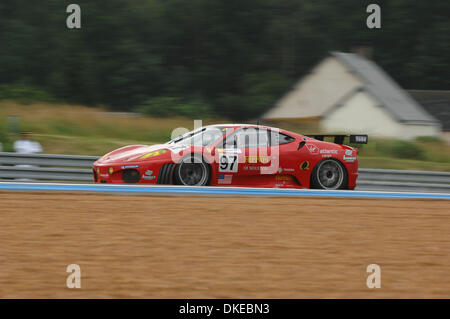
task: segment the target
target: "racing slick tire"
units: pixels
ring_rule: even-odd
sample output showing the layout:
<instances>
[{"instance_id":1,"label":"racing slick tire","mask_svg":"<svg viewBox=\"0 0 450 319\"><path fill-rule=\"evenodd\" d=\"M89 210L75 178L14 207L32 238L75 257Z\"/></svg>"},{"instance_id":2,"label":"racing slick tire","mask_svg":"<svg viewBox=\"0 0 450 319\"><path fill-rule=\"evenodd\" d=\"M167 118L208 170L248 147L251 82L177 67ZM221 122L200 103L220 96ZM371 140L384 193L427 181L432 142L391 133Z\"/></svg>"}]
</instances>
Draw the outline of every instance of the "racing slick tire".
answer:
<instances>
[{"instance_id":1,"label":"racing slick tire","mask_svg":"<svg viewBox=\"0 0 450 319\"><path fill-rule=\"evenodd\" d=\"M342 189L346 189L348 184L348 175L346 169L342 163L335 159L328 158L330 159L325 159L319 162L314 168L311 175L311 188L318 189L333 190Z\"/></svg>"},{"instance_id":2,"label":"racing slick tire","mask_svg":"<svg viewBox=\"0 0 450 319\"><path fill-rule=\"evenodd\" d=\"M195 154L189 154L182 158L176 166L174 172L174 177L176 184L188 186L204 186L209 184L210 180L211 173L211 169L209 164L205 162L201 155Z\"/></svg>"}]
</instances>

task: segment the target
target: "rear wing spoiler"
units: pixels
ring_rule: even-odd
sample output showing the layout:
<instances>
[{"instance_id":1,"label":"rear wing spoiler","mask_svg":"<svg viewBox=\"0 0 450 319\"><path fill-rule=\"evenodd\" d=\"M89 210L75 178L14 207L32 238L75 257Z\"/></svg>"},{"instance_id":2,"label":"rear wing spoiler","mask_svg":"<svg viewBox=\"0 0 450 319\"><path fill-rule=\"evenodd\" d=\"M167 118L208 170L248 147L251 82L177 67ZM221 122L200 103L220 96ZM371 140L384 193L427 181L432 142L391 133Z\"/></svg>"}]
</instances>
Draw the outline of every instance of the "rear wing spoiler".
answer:
<instances>
[{"instance_id":1,"label":"rear wing spoiler","mask_svg":"<svg viewBox=\"0 0 450 319\"><path fill-rule=\"evenodd\" d=\"M334 143L337 144L343 144L345 138L349 136L349 140L350 144L367 144L368 142L368 135L328 135L316 134L314 135L308 135L306 136L319 140L323 142L325 137L333 137L334 139Z\"/></svg>"}]
</instances>

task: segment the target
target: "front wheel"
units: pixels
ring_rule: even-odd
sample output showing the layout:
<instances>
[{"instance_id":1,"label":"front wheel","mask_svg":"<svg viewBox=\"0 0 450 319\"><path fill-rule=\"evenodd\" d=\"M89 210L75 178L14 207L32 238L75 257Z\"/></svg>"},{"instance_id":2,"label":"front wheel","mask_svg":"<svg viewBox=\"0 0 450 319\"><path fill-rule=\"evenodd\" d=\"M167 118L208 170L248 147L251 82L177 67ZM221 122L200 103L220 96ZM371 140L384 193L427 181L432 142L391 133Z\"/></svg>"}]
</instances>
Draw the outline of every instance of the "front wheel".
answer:
<instances>
[{"instance_id":1,"label":"front wheel","mask_svg":"<svg viewBox=\"0 0 450 319\"><path fill-rule=\"evenodd\" d=\"M210 169L209 165L205 162L201 156L194 154L189 154L182 159L177 165L175 169L175 179L178 184L189 186L204 186L208 184L210 179Z\"/></svg>"},{"instance_id":2,"label":"front wheel","mask_svg":"<svg viewBox=\"0 0 450 319\"><path fill-rule=\"evenodd\" d=\"M338 161L334 159L325 159L318 163L315 167L312 173L311 178L311 188L314 188L330 190L343 189L347 188L348 179L347 172L343 164Z\"/></svg>"}]
</instances>

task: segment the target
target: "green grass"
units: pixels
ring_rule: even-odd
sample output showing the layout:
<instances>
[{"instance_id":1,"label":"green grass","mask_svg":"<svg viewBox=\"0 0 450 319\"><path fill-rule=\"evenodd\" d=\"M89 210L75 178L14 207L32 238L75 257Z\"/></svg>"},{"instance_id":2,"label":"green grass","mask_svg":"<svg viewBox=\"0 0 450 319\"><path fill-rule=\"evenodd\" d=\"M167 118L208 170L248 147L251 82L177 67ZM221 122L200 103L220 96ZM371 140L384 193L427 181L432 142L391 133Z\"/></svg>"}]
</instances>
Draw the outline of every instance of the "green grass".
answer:
<instances>
[{"instance_id":1,"label":"green grass","mask_svg":"<svg viewBox=\"0 0 450 319\"><path fill-rule=\"evenodd\" d=\"M172 130L179 127L193 130L193 120L186 118L154 118L146 116L135 116L108 112L100 108L90 108L82 106L64 105L41 103L36 103L25 105L7 101L0 101L0 138L7 150L11 150L11 141L17 138L17 135L6 134L8 116L16 116L20 118L19 125L21 131L31 132L33 138L41 143L45 153L92 155L102 155L116 148L131 144L153 144L165 142L171 139ZM208 119L202 124L210 124L221 121L219 119Z\"/></svg>"},{"instance_id":2,"label":"green grass","mask_svg":"<svg viewBox=\"0 0 450 319\"><path fill-rule=\"evenodd\" d=\"M19 125L21 130L32 132L32 137L41 143L45 153L91 155L102 155L114 149L131 144L155 144L168 141L171 137L172 130L179 127L193 129L193 120L186 118L156 118L145 116L131 116L107 112L100 108L91 108L80 106L40 103L35 103L24 105L6 101L0 101L0 139L3 143L6 150L10 150L12 143L16 136L6 133L7 121L8 116L14 115L20 118ZM443 171L450 171L450 146L438 138L428 137L422 137L414 141L404 141L388 139L378 139L369 137L369 145L358 145L360 167L367 168L405 169ZM229 122L224 119L208 119L203 121L204 125ZM299 131L290 127L282 127L295 131Z\"/></svg>"},{"instance_id":3,"label":"green grass","mask_svg":"<svg viewBox=\"0 0 450 319\"><path fill-rule=\"evenodd\" d=\"M404 141L385 139L369 139L369 144L363 145L359 149L359 161L361 167L374 167L381 168L404 169L430 170L441 171L450 171L450 146L439 140L435 139L423 140L422 138L415 141Z\"/></svg>"}]
</instances>

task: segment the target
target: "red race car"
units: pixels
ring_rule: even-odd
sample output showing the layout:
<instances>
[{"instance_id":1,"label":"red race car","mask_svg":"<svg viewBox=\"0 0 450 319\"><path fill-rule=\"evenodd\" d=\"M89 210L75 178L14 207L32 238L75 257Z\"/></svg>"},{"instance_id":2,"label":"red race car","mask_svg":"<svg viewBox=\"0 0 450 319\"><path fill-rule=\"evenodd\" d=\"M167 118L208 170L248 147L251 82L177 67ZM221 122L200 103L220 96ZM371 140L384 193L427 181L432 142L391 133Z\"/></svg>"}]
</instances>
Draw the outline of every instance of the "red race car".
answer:
<instances>
[{"instance_id":1,"label":"red race car","mask_svg":"<svg viewBox=\"0 0 450 319\"><path fill-rule=\"evenodd\" d=\"M165 184L200 186L208 185L215 186L229 186L332 189L355 189L358 172L357 149L342 144L345 137L350 137L350 143L367 143L368 139L367 135L319 135L307 136L267 126L255 125L220 124L202 127L178 137L164 144L148 146L144 145L134 145L122 147L103 156L93 164L94 181L98 183ZM334 143L324 141L324 137L334 137Z\"/></svg>"}]
</instances>

